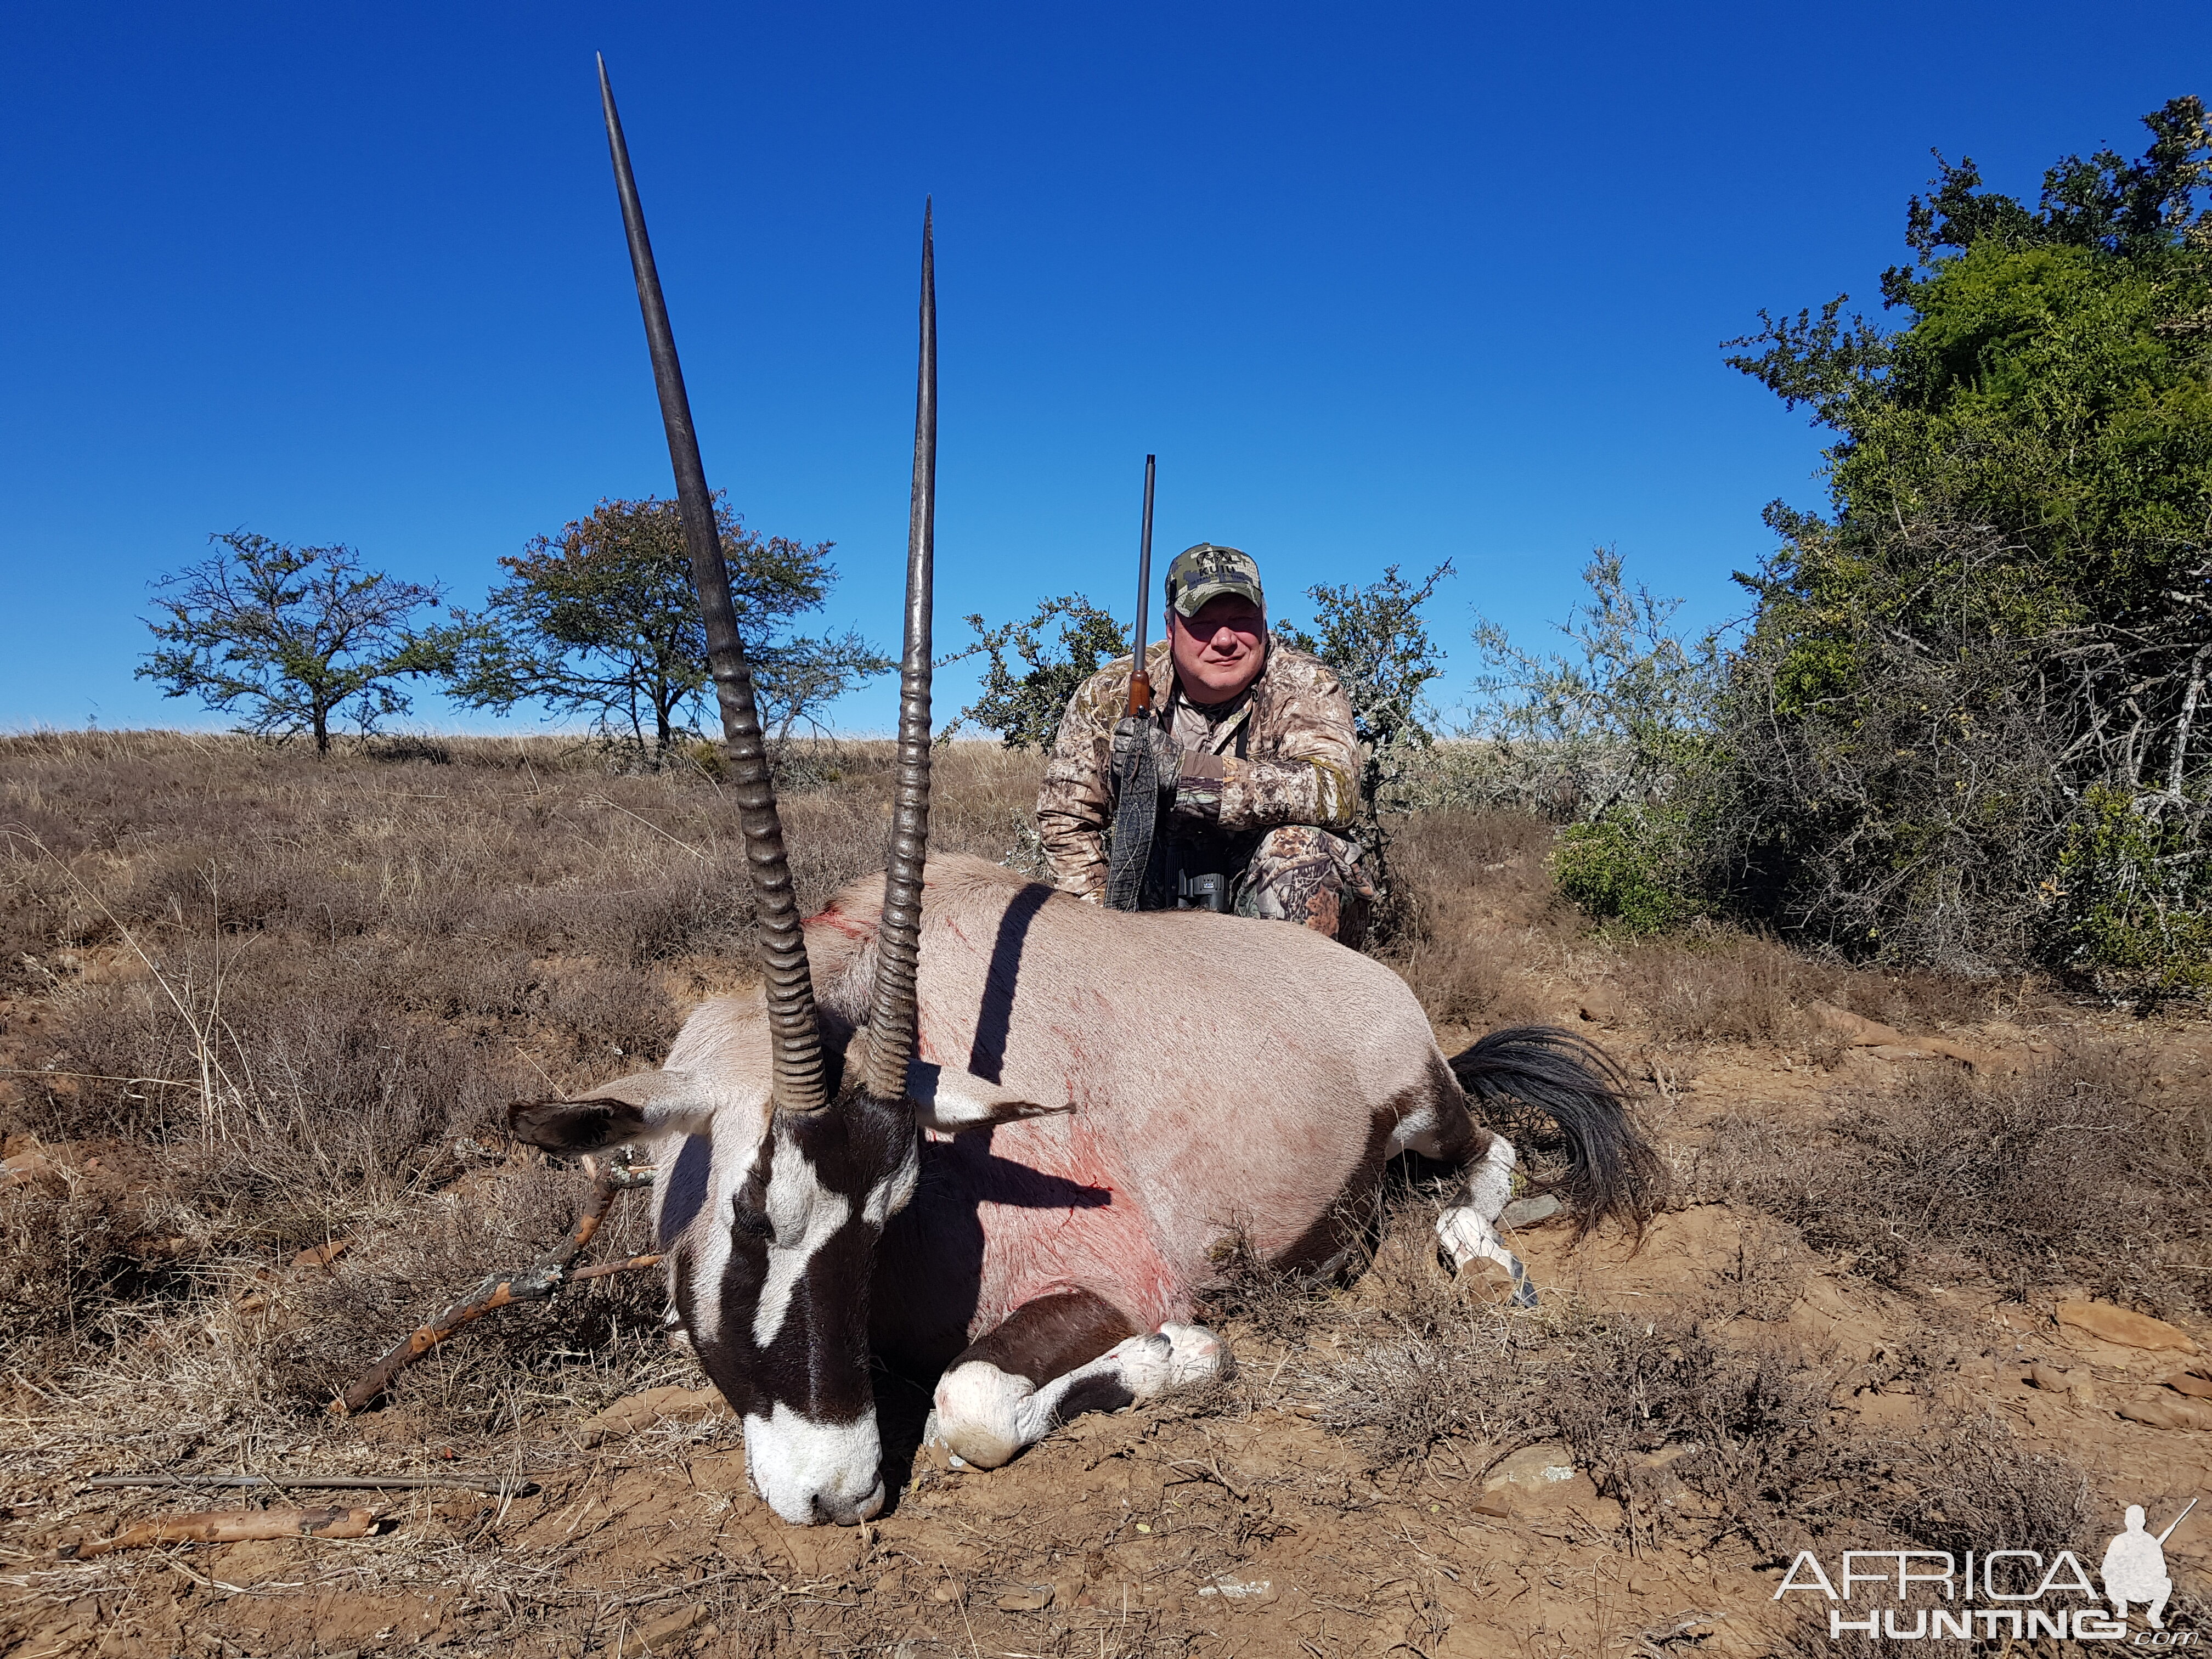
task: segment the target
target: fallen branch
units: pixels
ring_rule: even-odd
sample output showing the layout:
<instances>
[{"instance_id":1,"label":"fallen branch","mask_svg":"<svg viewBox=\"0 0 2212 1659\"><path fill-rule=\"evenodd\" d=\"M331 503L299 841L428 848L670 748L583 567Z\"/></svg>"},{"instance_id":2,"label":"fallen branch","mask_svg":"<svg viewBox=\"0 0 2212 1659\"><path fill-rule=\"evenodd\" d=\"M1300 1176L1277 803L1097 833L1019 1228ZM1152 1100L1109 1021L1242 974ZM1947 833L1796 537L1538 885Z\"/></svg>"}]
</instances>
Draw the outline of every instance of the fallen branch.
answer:
<instances>
[{"instance_id":1,"label":"fallen branch","mask_svg":"<svg viewBox=\"0 0 2212 1659\"><path fill-rule=\"evenodd\" d=\"M308 1476L291 1478L229 1474L152 1474L91 1478L82 1484L86 1490L170 1487L264 1488L280 1490L378 1490L461 1489L501 1496L526 1495L536 1490L535 1483L524 1479L470 1475Z\"/></svg>"},{"instance_id":2,"label":"fallen branch","mask_svg":"<svg viewBox=\"0 0 2212 1659\"><path fill-rule=\"evenodd\" d=\"M649 1185L653 1176L650 1167L633 1166L621 1152L593 1166L594 1182L591 1200L560 1245L537 1263L519 1271L488 1275L467 1297L453 1304L383 1355L326 1408L331 1416L346 1417L365 1409L388 1389L398 1374L471 1322L488 1313L519 1302L550 1299L569 1279L568 1264L595 1239L618 1191Z\"/></svg>"},{"instance_id":3,"label":"fallen branch","mask_svg":"<svg viewBox=\"0 0 2212 1659\"><path fill-rule=\"evenodd\" d=\"M378 1516L370 1508L330 1508L246 1510L201 1512L138 1523L110 1539L64 1547L55 1553L58 1559L83 1559L125 1548L188 1542L229 1543L306 1536L356 1540L369 1534Z\"/></svg>"},{"instance_id":4,"label":"fallen branch","mask_svg":"<svg viewBox=\"0 0 2212 1659\"><path fill-rule=\"evenodd\" d=\"M579 1282L630 1271L644 1269L659 1265L665 1258L661 1254L653 1253L633 1256L623 1261L602 1264L578 1270L568 1276L571 1282Z\"/></svg>"}]
</instances>

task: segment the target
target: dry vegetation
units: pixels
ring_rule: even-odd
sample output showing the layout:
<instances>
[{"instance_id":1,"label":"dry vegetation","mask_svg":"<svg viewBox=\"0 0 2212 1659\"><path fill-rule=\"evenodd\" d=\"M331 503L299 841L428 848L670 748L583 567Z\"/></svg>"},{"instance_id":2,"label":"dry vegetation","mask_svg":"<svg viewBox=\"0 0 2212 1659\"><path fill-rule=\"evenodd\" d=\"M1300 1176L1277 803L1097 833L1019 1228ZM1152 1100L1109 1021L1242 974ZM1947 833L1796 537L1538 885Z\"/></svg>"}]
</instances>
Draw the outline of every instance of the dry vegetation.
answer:
<instances>
[{"instance_id":1,"label":"dry vegetation","mask_svg":"<svg viewBox=\"0 0 2212 1659\"><path fill-rule=\"evenodd\" d=\"M1676 1180L1649 1241L1569 1251L1560 1228L1522 1236L1546 1306L1519 1318L1462 1296L1432 1261L1433 1171L1396 1171L1366 1270L1348 1287L1277 1283L1231 1258L1213 1309L1239 1352L1238 1377L1198 1399L1073 1425L998 1474L959 1474L916 1455L920 1391L886 1376L880 1398L903 1490L894 1513L860 1534L792 1533L745 1494L733 1428L697 1414L608 1438L587 1419L639 1390L700 1382L686 1352L663 1336L653 1274L615 1276L481 1322L406 1375L387 1408L337 1421L320 1408L370 1358L486 1271L539 1254L576 1212L583 1176L511 1150L499 1128L507 1100L584 1085L658 1057L690 1001L747 976L747 910L726 802L706 772L620 776L591 751L547 740L399 742L332 757L210 738L51 736L0 740L0 1336L9 1431L0 1652L365 1651L426 1638L473 1652L793 1651L1486 1653L1773 1652L1799 1636L1761 1610L1774 1570L1803 1543L2101 1547L2112 1503L2212 1485L2195 1436L2118 1423L2110 1401L2157 1380L2124 1355L2069 1349L2047 1313L2057 1296L2096 1294L2197 1328L2212 1311L2212 1243L2198 1215L2209 1148L2197 1033L2059 1006L2034 988L1853 972L1720 930L1644 943L1594 937L1552 901L1541 822L1511 812L1430 811L1398 825L1392 862L1413 911L1392 956L1454 1047L1483 1026L1553 1019L1596 1031L1638 1078ZM396 1472L460 1468L530 1477L532 1494L393 1498L385 1536L52 1560L40 1552L195 1498L86 1491L83 1477L117 1471ZM878 865L890 788L884 750L863 744L801 757L783 793L803 902ZM963 744L940 761L935 846L1020 859L1035 761ZM1810 1016L1822 1004L1914 1030L1954 1030L1993 1058L1981 1066L1869 1058ZM2032 1358L2095 1379L2100 1410L2018 1383ZM601 1258L644 1245L633 1200Z\"/></svg>"}]
</instances>

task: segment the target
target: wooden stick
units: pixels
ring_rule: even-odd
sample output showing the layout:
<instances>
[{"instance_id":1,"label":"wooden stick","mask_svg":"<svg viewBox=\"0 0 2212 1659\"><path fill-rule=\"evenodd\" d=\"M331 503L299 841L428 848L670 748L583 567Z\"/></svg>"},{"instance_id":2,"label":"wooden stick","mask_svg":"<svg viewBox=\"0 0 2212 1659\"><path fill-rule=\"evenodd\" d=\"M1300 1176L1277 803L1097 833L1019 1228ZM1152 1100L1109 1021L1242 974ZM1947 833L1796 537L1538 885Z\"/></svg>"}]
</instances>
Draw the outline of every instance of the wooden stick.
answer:
<instances>
[{"instance_id":1,"label":"wooden stick","mask_svg":"<svg viewBox=\"0 0 2212 1659\"><path fill-rule=\"evenodd\" d=\"M177 1487L261 1488L295 1490L464 1489L496 1495L526 1495L536 1490L535 1484L525 1479L470 1475L306 1476L289 1478L230 1474L149 1474L137 1475L94 1477L82 1483L85 1489L110 1489Z\"/></svg>"},{"instance_id":2,"label":"wooden stick","mask_svg":"<svg viewBox=\"0 0 2212 1659\"><path fill-rule=\"evenodd\" d=\"M550 1299L567 1282L568 1264L595 1238L617 1193L624 1188L650 1184L652 1170L632 1166L617 1158L603 1163L586 1163L595 1176L592 1198L564 1240L547 1256L524 1270L488 1275L467 1297L450 1306L387 1352L326 1408L330 1415L344 1418L365 1409L388 1389L398 1374L469 1323L488 1313L519 1302Z\"/></svg>"},{"instance_id":3,"label":"wooden stick","mask_svg":"<svg viewBox=\"0 0 2212 1659\"><path fill-rule=\"evenodd\" d=\"M618 1262L601 1264L578 1270L568 1275L571 1282L582 1281L626 1272L648 1268L660 1264L664 1259L663 1254L655 1253L637 1255Z\"/></svg>"},{"instance_id":4,"label":"wooden stick","mask_svg":"<svg viewBox=\"0 0 2212 1659\"><path fill-rule=\"evenodd\" d=\"M124 1548L185 1542L229 1543L299 1536L355 1539L368 1535L377 1517L372 1509L330 1507L309 1510L294 1508L201 1512L138 1523L111 1539L67 1547L55 1553L58 1559L82 1559Z\"/></svg>"}]
</instances>

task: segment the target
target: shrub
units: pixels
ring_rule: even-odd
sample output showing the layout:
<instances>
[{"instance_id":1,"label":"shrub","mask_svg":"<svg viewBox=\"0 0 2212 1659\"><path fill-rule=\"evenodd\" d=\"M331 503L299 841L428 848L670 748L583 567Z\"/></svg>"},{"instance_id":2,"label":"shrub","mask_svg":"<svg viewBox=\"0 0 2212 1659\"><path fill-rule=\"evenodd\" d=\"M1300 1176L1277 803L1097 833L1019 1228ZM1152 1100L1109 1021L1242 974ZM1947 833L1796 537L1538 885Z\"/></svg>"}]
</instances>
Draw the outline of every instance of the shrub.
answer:
<instances>
[{"instance_id":1,"label":"shrub","mask_svg":"<svg viewBox=\"0 0 2212 1659\"><path fill-rule=\"evenodd\" d=\"M2180 814L2159 812L2162 799L2144 799L2101 785L2087 791L2083 817L2070 826L2051 889L2063 919L2055 942L2063 964L2100 983L2124 986L2146 1001L2212 987L2212 868Z\"/></svg>"},{"instance_id":2,"label":"shrub","mask_svg":"<svg viewBox=\"0 0 2212 1659\"><path fill-rule=\"evenodd\" d=\"M1631 933L1651 933L1675 926L1700 913L1702 907L1687 890L1692 873L1685 870L1680 815L1619 813L1599 821L1569 825L1559 833L1549 861L1559 891L1597 920L1616 923Z\"/></svg>"}]
</instances>

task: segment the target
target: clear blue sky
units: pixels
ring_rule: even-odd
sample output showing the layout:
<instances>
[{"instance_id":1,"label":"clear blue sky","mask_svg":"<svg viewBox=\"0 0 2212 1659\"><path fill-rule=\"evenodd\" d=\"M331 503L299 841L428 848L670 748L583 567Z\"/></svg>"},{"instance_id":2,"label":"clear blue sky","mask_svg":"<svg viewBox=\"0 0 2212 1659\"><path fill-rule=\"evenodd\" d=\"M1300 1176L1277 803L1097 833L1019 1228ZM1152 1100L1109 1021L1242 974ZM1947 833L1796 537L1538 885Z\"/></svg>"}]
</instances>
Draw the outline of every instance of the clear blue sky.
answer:
<instances>
[{"instance_id":1,"label":"clear blue sky","mask_svg":"<svg viewBox=\"0 0 2212 1659\"><path fill-rule=\"evenodd\" d=\"M836 541L842 579L824 621L894 639L911 428L915 248L924 193L937 199L942 352L939 645L970 609L1002 617L1073 588L1128 611L1141 455L1160 453L1159 545L1233 542L1260 557L1279 613L1297 614L1304 586L1455 561L1432 618L1454 652L1449 698L1474 670L1466 629L1476 606L1529 636L1573 604L1588 549L1606 541L1701 623L1732 614L1728 573L1759 557L1768 498L1819 505L1818 434L1722 362L1717 342L1845 288L1870 302L1936 145L2025 193L2063 151L2142 147L2138 114L2206 82L2212 11L2180 5L1551 6L106 5L16 0L0 23L0 78L9 113L0 461L0 726L224 723L134 679L150 579L203 555L213 530L356 545L370 561L479 602L501 556L610 496L669 492L670 480L599 125L592 54L605 52L622 105L702 434L708 476L761 531ZM895 702L886 682L837 711L850 730L887 728ZM483 727L422 695L413 725ZM965 700L967 676L942 676L940 710Z\"/></svg>"}]
</instances>

